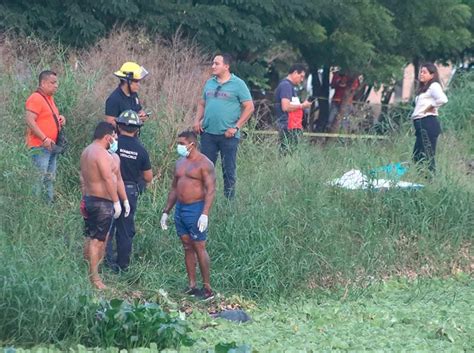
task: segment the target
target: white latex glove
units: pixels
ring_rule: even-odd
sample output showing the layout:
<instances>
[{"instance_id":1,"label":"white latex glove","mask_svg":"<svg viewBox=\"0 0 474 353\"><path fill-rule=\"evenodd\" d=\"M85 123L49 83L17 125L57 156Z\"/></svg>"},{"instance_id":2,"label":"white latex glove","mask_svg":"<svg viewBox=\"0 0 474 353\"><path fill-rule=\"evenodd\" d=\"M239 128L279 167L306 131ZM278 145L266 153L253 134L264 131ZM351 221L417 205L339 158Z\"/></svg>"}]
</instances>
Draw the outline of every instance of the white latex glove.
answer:
<instances>
[{"instance_id":1,"label":"white latex glove","mask_svg":"<svg viewBox=\"0 0 474 353\"><path fill-rule=\"evenodd\" d=\"M124 215L125 218L129 216L130 212L130 205L128 199L124 201L123 202L125 210Z\"/></svg>"},{"instance_id":2,"label":"white latex glove","mask_svg":"<svg viewBox=\"0 0 474 353\"><path fill-rule=\"evenodd\" d=\"M204 232L207 229L208 225L208 216L203 214L200 215L197 225L200 232Z\"/></svg>"},{"instance_id":3,"label":"white latex glove","mask_svg":"<svg viewBox=\"0 0 474 353\"><path fill-rule=\"evenodd\" d=\"M168 215L167 213L163 213L161 218L160 223L162 230L167 230L168 228L167 223Z\"/></svg>"},{"instance_id":4,"label":"white latex glove","mask_svg":"<svg viewBox=\"0 0 474 353\"><path fill-rule=\"evenodd\" d=\"M113 206L114 208L114 213L113 217L114 219L118 219L119 218L122 211L122 207L121 206L120 201L116 201L118 202L114 202Z\"/></svg>"}]
</instances>

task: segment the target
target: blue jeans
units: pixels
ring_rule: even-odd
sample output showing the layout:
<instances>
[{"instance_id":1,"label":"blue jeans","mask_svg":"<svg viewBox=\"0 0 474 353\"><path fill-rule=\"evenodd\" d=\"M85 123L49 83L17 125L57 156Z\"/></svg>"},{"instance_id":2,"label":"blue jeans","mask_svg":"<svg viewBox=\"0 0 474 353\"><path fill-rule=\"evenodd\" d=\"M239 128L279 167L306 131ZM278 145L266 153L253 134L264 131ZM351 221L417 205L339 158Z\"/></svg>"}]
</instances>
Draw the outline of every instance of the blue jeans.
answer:
<instances>
[{"instance_id":1,"label":"blue jeans","mask_svg":"<svg viewBox=\"0 0 474 353\"><path fill-rule=\"evenodd\" d=\"M236 162L239 139L235 137L227 138L223 135L217 135L206 133L201 134L201 152L209 158L214 165L216 164L218 154L220 151L224 183L224 196L231 200L235 195L236 173Z\"/></svg>"},{"instance_id":2,"label":"blue jeans","mask_svg":"<svg viewBox=\"0 0 474 353\"><path fill-rule=\"evenodd\" d=\"M38 196L42 195L45 190L46 192L47 200L52 203L54 196L54 190L53 185L55 178L57 166L57 154L53 153L47 149L42 147L34 147L30 149L32 157L33 164L37 169L36 178L33 185L33 192Z\"/></svg>"}]
</instances>

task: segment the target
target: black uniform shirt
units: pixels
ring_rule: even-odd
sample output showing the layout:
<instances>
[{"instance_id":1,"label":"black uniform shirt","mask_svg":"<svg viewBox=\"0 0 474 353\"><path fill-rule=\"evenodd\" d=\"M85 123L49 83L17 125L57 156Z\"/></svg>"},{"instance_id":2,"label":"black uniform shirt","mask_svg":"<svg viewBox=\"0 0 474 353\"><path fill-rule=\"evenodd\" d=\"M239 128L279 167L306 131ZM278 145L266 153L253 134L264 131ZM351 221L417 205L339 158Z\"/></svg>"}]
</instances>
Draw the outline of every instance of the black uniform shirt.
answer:
<instances>
[{"instance_id":1,"label":"black uniform shirt","mask_svg":"<svg viewBox=\"0 0 474 353\"><path fill-rule=\"evenodd\" d=\"M142 108L137 93L133 93L129 96L126 95L119 86L113 91L107 99L105 106L105 115L114 117L118 117L122 112L128 110L132 110L138 113Z\"/></svg>"},{"instance_id":2,"label":"black uniform shirt","mask_svg":"<svg viewBox=\"0 0 474 353\"><path fill-rule=\"evenodd\" d=\"M118 138L118 153L120 160L122 178L124 182L132 182L141 183L143 179L142 176L142 172L151 169L151 165L148 153L138 138L121 135Z\"/></svg>"}]
</instances>

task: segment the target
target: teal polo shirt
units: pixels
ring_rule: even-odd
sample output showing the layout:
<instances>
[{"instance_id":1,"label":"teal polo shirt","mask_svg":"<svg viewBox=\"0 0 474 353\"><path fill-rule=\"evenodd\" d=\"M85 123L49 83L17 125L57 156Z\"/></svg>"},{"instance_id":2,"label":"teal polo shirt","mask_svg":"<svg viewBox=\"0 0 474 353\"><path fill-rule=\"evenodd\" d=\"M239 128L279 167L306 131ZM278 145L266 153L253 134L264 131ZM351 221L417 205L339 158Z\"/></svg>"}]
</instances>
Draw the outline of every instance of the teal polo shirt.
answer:
<instances>
[{"instance_id":1,"label":"teal polo shirt","mask_svg":"<svg viewBox=\"0 0 474 353\"><path fill-rule=\"evenodd\" d=\"M203 123L203 127L204 131L211 134L220 135L224 134L227 129L234 128L241 115L241 103L252 99L250 92L247 86L243 80L231 73L231 78L221 85L215 76L209 79L204 86L202 98L205 100L205 107ZM236 137L240 137L240 133L236 133Z\"/></svg>"}]
</instances>

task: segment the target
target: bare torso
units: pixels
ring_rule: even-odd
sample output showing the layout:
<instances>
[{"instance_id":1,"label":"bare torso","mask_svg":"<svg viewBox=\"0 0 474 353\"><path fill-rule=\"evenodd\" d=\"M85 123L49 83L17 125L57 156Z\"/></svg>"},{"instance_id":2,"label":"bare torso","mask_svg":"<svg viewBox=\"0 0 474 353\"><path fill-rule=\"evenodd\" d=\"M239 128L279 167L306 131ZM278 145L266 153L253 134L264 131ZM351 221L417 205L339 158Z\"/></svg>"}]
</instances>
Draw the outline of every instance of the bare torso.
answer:
<instances>
[{"instance_id":1,"label":"bare torso","mask_svg":"<svg viewBox=\"0 0 474 353\"><path fill-rule=\"evenodd\" d=\"M203 169L207 169L212 164L204 155L200 154L198 159L192 161L187 158L182 158L176 162L176 167L175 176L177 180L176 188L178 201L185 204L188 204L199 201L204 200L206 191L205 188L203 173Z\"/></svg>"},{"instance_id":2,"label":"bare torso","mask_svg":"<svg viewBox=\"0 0 474 353\"><path fill-rule=\"evenodd\" d=\"M81 156L80 163L81 174L83 185L83 195L100 197L105 199L112 200L112 197L106 189L106 182L103 175L100 171L99 164L104 163L106 168L111 168L112 172L112 181L116 186L117 182L117 177L119 165L119 156L109 154L109 152L102 147L94 143L92 143L84 150Z\"/></svg>"}]
</instances>

